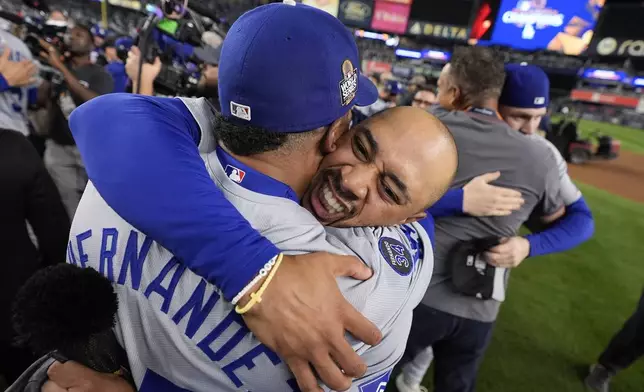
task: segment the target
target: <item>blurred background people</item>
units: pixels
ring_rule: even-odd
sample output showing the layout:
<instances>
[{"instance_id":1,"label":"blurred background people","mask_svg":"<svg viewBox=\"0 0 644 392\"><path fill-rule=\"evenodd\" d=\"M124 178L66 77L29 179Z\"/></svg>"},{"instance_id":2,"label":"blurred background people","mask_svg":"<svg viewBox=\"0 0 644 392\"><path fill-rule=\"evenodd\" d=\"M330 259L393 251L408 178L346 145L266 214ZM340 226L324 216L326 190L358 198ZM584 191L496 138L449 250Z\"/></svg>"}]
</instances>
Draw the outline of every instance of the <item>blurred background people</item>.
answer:
<instances>
[{"instance_id":1,"label":"blurred background people","mask_svg":"<svg viewBox=\"0 0 644 392\"><path fill-rule=\"evenodd\" d=\"M411 106L425 109L437 103L437 97L435 93L432 89L423 86L418 89L414 94Z\"/></svg>"},{"instance_id":2,"label":"blurred background people","mask_svg":"<svg viewBox=\"0 0 644 392\"><path fill-rule=\"evenodd\" d=\"M105 69L113 79L114 87L112 92L117 93L121 93L126 92L129 82L129 78L126 72L124 61L119 56L119 48L124 49L129 49L132 44L132 40L126 37L122 38L110 37L104 43L104 56L106 64Z\"/></svg>"}]
</instances>

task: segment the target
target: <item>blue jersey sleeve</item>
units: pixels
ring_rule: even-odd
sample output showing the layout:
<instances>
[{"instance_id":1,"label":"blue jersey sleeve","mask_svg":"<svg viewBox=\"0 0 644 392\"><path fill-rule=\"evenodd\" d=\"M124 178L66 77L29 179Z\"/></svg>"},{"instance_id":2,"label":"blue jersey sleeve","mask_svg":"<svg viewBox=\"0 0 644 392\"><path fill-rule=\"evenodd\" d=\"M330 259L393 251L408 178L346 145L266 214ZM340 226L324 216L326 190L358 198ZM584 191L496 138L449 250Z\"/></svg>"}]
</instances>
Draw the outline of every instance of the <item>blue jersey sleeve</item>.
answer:
<instances>
[{"instance_id":1,"label":"blue jersey sleeve","mask_svg":"<svg viewBox=\"0 0 644 392\"><path fill-rule=\"evenodd\" d=\"M32 87L28 89L28 102L29 106L34 106L37 104L38 100L38 87Z\"/></svg>"},{"instance_id":2,"label":"blue jersey sleeve","mask_svg":"<svg viewBox=\"0 0 644 392\"><path fill-rule=\"evenodd\" d=\"M428 212L427 216L418 222L425 230L431 242L433 248L435 245L435 221L433 215L429 213Z\"/></svg>"},{"instance_id":3,"label":"blue jersey sleeve","mask_svg":"<svg viewBox=\"0 0 644 392\"><path fill-rule=\"evenodd\" d=\"M3 75L1 73L0 75L0 92L3 92L9 89L10 87L7 81Z\"/></svg>"},{"instance_id":4,"label":"blue jersey sleeve","mask_svg":"<svg viewBox=\"0 0 644 392\"><path fill-rule=\"evenodd\" d=\"M88 176L107 203L123 218L176 255L191 269L221 289L228 300L236 296L264 265L280 251L256 231L251 226L227 200L210 177L198 152L200 133L197 124L184 104L179 99L149 97L127 94L110 94L95 98L76 109L70 118L70 127L85 163Z\"/></svg>"},{"instance_id":5,"label":"blue jersey sleeve","mask_svg":"<svg viewBox=\"0 0 644 392\"><path fill-rule=\"evenodd\" d=\"M530 252L529 256L539 256L568 250L577 246L591 238L594 232L594 221L591 211L582 196L581 198L572 204L566 207L566 212L564 216L555 222L548 228L541 232L528 235L525 237L530 243Z\"/></svg>"},{"instance_id":6,"label":"blue jersey sleeve","mask_svg":"<svg viewBox=\"0 0 644 392\"><path fill-rule=\"evenodd\" d=\"M428 209L425 211L429 214L433 215L434 218L438 218L461 215L463 214L463 200L464 192L462 188L457 189L451 189L446 192L444 196Z\"/></svg>"}]
</instances>

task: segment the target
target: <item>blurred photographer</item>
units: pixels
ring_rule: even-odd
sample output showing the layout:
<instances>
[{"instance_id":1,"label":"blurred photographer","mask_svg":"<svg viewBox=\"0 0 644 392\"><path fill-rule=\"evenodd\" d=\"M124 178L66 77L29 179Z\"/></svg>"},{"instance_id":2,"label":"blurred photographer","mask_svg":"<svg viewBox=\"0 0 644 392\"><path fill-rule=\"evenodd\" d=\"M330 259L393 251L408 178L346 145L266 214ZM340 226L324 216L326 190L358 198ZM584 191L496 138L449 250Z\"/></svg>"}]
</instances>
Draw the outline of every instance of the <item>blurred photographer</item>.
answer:
<instances>
[{"instance_id":1,"label":"blurred photographer","mask_svg":"<svg viewBox=\"0 0 644 392\"><path fill-rule=\"evenodd\" d=\"M68 39L68 48L69 56L65 59L56 47L42 39L40 41L41 48L40 57L58 71L63 79L60 83L42 82L39 94L40 98L49 99L52 104L52 122L50 132L50 139L47 144L44 160L60 192L69 216L73 217L80 198L87 182L87 177L83 163L68 126L68 118L72 111L78 106L100 95L112 92L114 85L112 78L102 67L92 64L90 54L94 48L92 32L86 27L81 25L77 25L69 31Z\"/></svg>"}]
</instances>

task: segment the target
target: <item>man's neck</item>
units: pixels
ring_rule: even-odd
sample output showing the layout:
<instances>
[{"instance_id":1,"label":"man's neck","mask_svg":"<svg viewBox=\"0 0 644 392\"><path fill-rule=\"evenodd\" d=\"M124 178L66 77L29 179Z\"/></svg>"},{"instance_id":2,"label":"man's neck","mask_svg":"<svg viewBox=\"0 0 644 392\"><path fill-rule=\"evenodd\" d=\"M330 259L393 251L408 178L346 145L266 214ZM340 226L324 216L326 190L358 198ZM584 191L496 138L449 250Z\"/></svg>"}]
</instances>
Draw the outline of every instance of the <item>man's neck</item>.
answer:
<instances>
[{"instance_id":1,"label":"man's neck","mask_svg":"<svg viewBox=\"0 0 644 392\"><path fill-rule=\"evenodd\" d=\"M472 107L483 108L495 111L498 111L498 99L487 98L478 101L474 101L471 105L468 106Z\"/></svg>"},{"instance_id":2,"label":"man's neck","mask_svg":"<svg viewBox=\"0 0 644 392\"><path fill-rule=\"evenodd\" d=\"M91 64L91 60L89 54L87 55L73 56L69 59L71 63L73 68L77 68L86 65Z\"/></svg>"},{"instance_id":3,"label":"man's neck","mask_svg":"<svg viewBox=\"0 0 644 392\"><path fill-rule=\"evenodd\" d=\"M287 154L277 151L266 152L250 156L241 156L231 153L225 146L220 145L225 151L239 161L263 174L268 176L287 185L293 189L300 199L306 191L318 169L321 159L318 154L305 154L297 152L291 152Z\"/></svg>"}]
</instances>

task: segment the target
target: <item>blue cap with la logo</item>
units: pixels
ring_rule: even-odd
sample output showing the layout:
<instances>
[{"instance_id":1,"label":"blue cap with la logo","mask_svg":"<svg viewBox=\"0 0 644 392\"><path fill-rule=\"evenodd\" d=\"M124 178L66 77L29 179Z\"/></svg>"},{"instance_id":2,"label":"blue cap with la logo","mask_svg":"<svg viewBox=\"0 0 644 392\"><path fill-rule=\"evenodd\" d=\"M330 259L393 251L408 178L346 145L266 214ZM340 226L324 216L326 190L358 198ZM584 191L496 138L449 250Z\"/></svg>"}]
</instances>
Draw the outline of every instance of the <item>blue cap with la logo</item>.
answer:
<instances>
[{"instance_id":1,"label":"blue cap with la logo","mask_svg":"<svg viewBox=\"0 0 644 392\"><path fill-rule=\"evenodd\" d=\"M367 106L375 102L378 96L377 90L371 81L359 72L359 54L354 38L347 28L336 18L321 10L289 0L258 7L242 15L231 27L223 43L219 65L219 95L223 116L234 122L256 126L275 132L292 133L311 130L330 124L347 113L354 105Z\"/></svg>"}]
</instances>

